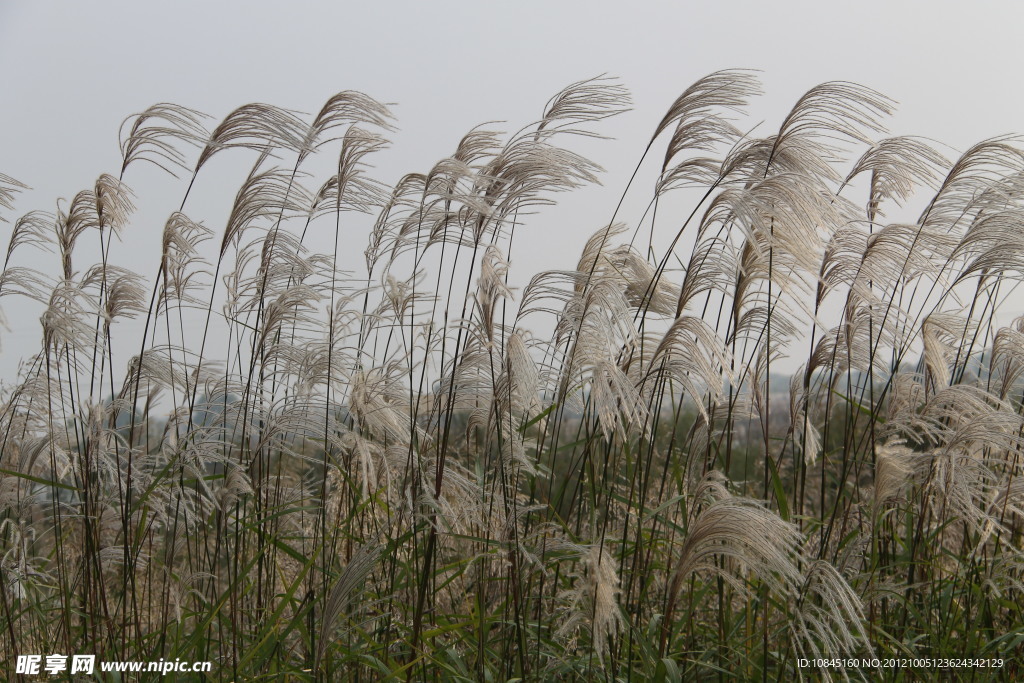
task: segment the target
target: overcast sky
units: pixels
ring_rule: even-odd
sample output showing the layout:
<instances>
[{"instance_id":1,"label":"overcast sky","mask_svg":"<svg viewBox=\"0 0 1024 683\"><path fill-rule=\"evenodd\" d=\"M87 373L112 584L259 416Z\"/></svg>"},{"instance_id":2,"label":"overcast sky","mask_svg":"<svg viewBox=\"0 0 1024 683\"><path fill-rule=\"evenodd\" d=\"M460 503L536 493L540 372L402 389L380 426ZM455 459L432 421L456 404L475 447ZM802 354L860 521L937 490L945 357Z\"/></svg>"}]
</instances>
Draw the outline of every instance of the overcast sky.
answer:
<instances>
[{"instance_id":1,"label":"overcast sky","mask_svg":"<svg viewBox=\"0 0 1024 683\"><path fill-rule=\"evenodd\" d=\"M797 98L811 86L827 80L849 80L868 85L898 100L901 110L890 122L891 132L925 135L962 149L985 136L1024 131L1024 89L1020 85L1024 3L937 2L685 2L432 2L398 3L334 2L38 2L0 1L0 63L4 64L0 120L0 171L33 187L4 218L10 220L32 209L53 209L54 201L90 186L100 173L119 171L118 128L124 118L162 100L183 104L220 118L241 104L257 101L314 113L332 93L353 88L395 105L399 128L391 147L376 163L381 179L392 182L405 172L423 171L452 152L465 131L484 121L505 120L512 130L537 118L548 98L570 82L604 73L619 77L633 94L634 110L600 129L617 139L597 147L596 160L608 170L605 191L568 198L554 214L560 229L545 231L545 248L521 255L512 264L520 273L572 265L584 239L607 218L650 133L672 100L696 79L720 68L760 68L766 94L753 109L751 123L766 120L760 135L770 134ZM34 344L39 334L37 320L13 319L4 340L0 377L7 376L22 342ZM155 250L162 222L133 227L131 248ZM0 242L7 244L11 222L0 224ZM9 320L13 303L3 301Z\"/></svg>"}]
</instances>

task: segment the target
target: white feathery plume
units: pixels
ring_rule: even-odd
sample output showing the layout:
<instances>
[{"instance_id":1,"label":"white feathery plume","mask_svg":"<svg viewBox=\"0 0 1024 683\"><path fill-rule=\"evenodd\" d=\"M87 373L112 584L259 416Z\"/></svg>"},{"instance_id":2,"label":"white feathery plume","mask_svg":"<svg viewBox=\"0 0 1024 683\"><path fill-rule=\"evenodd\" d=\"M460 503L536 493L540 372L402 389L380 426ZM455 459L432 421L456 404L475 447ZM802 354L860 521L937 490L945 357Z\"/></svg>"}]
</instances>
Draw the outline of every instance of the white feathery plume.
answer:
<instances>
[{"instance_id":1,"label":"white feathery plume","mask_svg":"<svg viewBox=\"0 0 1024 683\"><path fill-rule=\"evenodd\" d=\"M805 464L810 465L815 462L821 451L821 435L811 418L810 399L804 386L805 371L802 365L790 378L790 429L795 444L800 444Z\"/></svg>"},{"instance_id":2,"label":"white feathery plume","mask_svg":"<svg viewBox=\"0 0 1024 683\"><path fill-rule=\"evenodd\" d=\"M589 545L581 545L562 540L549 545L549 550L566 550L577 563L576 568L572 573L571 587L561 592L559 598L564 604L564 618L555 635L561 638L568 638L583 625L590 631L592 648L600 660L608 653L610 644L614 643L625 623L617 600L620 593L620 581L608 542Z\"/></svg>"},{"instance_id":3,"label":"white feathery plume","mask_svg":"<svg viewBox=\"0 0 1024 683\"><path fill-rule=\"evenodd\" d=\"M28 186L13 178L0 172L0 207L11 209L14 207L13 201L16 194L22 190L29 189ZM7 222L1 216L0 221Z\"/></svg>"},{"instance_id":4,"label":"white feathery plume","mask_svg":"<svg viewBox=\"0 0 1024 683\"><path fill-rule=\"evenodd\" d=\"M119 135L122 158L122 175L134 161L145 161L153 164L174 176L174 167L183 170L187 170L184 156L178 148L177 143L198 147L204 144L209 135L202 123L207 117L199 112L176 104L159 103L138 114L129 117L122 123Z\"/></svg>"}]
</instances>

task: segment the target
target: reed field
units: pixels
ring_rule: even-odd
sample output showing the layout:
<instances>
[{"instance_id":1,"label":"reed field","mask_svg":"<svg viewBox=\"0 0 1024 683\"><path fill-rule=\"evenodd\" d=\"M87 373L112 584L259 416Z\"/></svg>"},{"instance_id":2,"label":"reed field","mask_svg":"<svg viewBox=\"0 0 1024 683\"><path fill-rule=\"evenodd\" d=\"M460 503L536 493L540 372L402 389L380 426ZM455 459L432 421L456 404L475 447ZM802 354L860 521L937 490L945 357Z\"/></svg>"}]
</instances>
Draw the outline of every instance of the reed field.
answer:
<instances>
[{"instance_id":1,"label":"reed field","mask_svg":"<svg viewBox=\"0 0 1024 683\"><path fill-rule=\"evenodd\" d=\"M604 121L630 108L626 87L607 77L574 83L538 107L539 120L474 128L437 164L385 185L372 166L397 124L388 107L359 92L341 91L312 116L265 104L243 105L218 122L182 105L159 104L123 122L120 165L68 200L26 212L17 202L22 183L0 174L1 234L9 239L0 290L8 325L38 329L39 348L3 347L25 361L0 390L0 647L10 679L18 653L90 653L109 660L213 661L208 680L611 681L754 680L1014 680L1024 672L1024 319L1011 316L1024 270L1024 138L990 138L957 155L933 141L885 132L894 101L862 85L832 81L809 90L767 136L745 113L761 90L755 72L728 69L701 78L674 101L635 158L657 178L601 191L648 206L638 221L615 212L598 224L565 226L586 238L560 271L523 274L515 265L545 241L528 223L567 193L598 182L602 170L578 150L598 145ZM178 198L162 226L135 225L137 173ZM129 231L163 229L151 270L118 246ZM227 220L208 221L192 195L201 190L234 197ZM207 186L228 156L249 168L236 187Z\"/></svg>"}]
</instances>

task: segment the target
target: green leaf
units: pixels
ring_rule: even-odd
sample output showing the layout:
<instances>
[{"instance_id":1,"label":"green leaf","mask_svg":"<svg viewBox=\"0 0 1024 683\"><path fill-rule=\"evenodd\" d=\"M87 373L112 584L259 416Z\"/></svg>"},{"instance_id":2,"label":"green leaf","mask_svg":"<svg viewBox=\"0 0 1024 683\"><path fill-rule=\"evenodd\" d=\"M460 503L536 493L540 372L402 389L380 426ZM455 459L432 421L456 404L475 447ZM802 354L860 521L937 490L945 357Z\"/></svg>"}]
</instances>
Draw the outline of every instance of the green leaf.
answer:
<instances>
[{"instance_id":1,"label":"green leaf","mask_svg":"<svg viewBox=\"0 0 1024 683\"><path fill-rule=\"evenodd\" d=\"M779 506L779 513L783 520L789 522L790 520L790 512L788 502L777 468L776 464L769 454L765 456L770 469L773 490Z\"/></svg>"},{"instance_id":2,"label":"green leaf","mask_svg":"<svg viewBox=\"0 0 1024 683\"><path fill-rule=\"evenodd\" d=\"M849 403L871 419L876 421L880 424L884 424L885 420L875 414L873 410L863 405L854 399L843 394L834 388L833 393Z\"/></svg>"},{"instance_id":3,"label":"green leaf","mask_svg":"<svg viewBox=\"0 0 1024 683\"><path fill-rule=\"evenodd\" d=\"M256 644L247 648L246 654L238 664L238 668L242 670L263 648L266 641L270 638L278 624L281 616L287 607L292 604L292 600L295 593L304 580L306 575L312 567L322 547L314 551L285 593L279 597L277 607L267 620L266 624L256 639ZM279 640L283 639L289 630L281 634Z\"/></svg>"},{"instance_id":4,"label":"green leaf","mask_svg":"<svg viewBox=\"0 0 1024 683\"><path fill-rule=\"evenodd\" d=\"M557 403L553 403L537 415L527 421L518 427L519 434L524 434L529 428L537 423L552 412L558 405Z\"/></svg>"},{"instance_id":5,"label":"green leaf","mask_svg":"<svg viewBox=\"0 0 1024 683\"><path fill-rule=\"evenodd\" d=\"M682 679L682 674L676 662L669 658L663 658L657 664L653 680L656 683L679 683Z\"/></svg>"},{"instance_id":6,"label":"green leaf","mask_svg":"<svg viewBox=\"0 0 1024 683\"><path fill-rule=\"evenodd\" d=\"M78 488L73 486L18 472L0 468L0 473L34 482L40 484L77 492Z\"/></svg>"}]
</instances>

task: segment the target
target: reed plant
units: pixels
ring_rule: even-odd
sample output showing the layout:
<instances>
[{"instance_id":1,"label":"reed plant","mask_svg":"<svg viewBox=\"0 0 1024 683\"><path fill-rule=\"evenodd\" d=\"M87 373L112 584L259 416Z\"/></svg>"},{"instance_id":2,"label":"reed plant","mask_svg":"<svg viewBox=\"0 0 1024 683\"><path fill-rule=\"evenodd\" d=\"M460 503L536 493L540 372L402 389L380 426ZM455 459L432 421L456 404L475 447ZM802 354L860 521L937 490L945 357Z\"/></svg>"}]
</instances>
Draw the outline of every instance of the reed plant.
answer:
<instances>
[{"instance_id":1,"label":"reed plant","mask_svg":"<svg viewBox=\"0 0 1024 683\"><path fill-rule=\"evenodd\" d=\"M578 152L578 142L630 107L627 90L604 77L576 83L551 98L539 119L510 135L477 127L434 167L388 186L373 177L371 164L394 124L388 108L360 92L339 92L313 118L263 103L241 106L218 124L182 105L159 104L124 122L121 168L49 211L12 218L0 295L40 310L41 344L0 394L0 647L10 667L18 653L92 653L109 660L210 660L217 680L653 680L914 677L928 672L867 667L800 668L808 658L1002 658L1004 666L974 673L1011 679L1021 671L1024 490L1022 481L1024 321L1000 318L1024 271L1024 148L1016 137L984 140L952 160L921 137L888 137L883 126L894 102L863 86L833 81L807 91L768 138L747 133L741 118L760 86L753 72L729 69L702 78L676 99L653 131L638 168L656 167L656 183L609 190L650 200L642 219L594 225L577 262L511 287L510 262L538 240L522 223L566 192L597 182L601 169ZM128 184L146 161L167 172L182 199L163 227L157 273L136 273L116 242L132 226L135 197ZM246 156L252 163L223 226L211 226L191 209L192 193L222 156ZM0 204L11 214L20 183L0 175Z\"/></svg>"}]
</instances>

